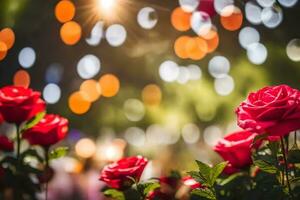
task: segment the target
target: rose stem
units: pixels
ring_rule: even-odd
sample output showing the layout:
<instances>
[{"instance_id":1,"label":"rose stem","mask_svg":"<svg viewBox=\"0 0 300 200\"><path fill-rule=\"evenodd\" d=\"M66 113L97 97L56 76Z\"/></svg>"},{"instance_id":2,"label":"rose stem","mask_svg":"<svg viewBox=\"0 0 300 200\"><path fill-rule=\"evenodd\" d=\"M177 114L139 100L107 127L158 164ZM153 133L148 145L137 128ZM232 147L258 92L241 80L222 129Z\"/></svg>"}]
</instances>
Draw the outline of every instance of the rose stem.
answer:
<instances>
[{"instance_id":1,"label":"rose stem","mask_svg":"<svg viewBox=\"0 0 300 200\"><path fill-rule=\"evenodd\" d=\"M297 131L295 131L294 134L294 143L293 147L298 149L297 138Z\"/></svg>"},{"instance_id":2,"label":"rose stem","mask_svg":"<svg viewBox=\"0 0 300 200\"><path fill-rule=\"evenodd\" d=\"M46 165L44 175L46 179L45 188L45 200L48 200L48 181L47 177L48 179L47 175L49 166L49 147L45 147L44 149L45 155L45 159Z\"/></svg>"},{"instance_id":3,"label":"rose stem","mask_svg":"<svg viewBox=\"0 0 300 200\"><path fill-rule=\"evenodd\" d=\"M288 175L288 165L286 155L286 150L285 150L283 137L282 136L280 137L281 143L281 149L283 156L284 162L284 166L285 170L286 178L288 189L290 195L292 196L291 188Z\"/></svg>"},{"instance_id":4,"label":"rose stem","mask_svg":"<svg viewBox=\"0 0 300 200\"><path fill-rule=\"evenodd\" d=\"M17 159L19 162L20 152L21 138L20 133L21 135L20 131L20 127L21 126L17 125L16 126L17 131L16 129L17 133Z\"/></svg>"}]
</instances>

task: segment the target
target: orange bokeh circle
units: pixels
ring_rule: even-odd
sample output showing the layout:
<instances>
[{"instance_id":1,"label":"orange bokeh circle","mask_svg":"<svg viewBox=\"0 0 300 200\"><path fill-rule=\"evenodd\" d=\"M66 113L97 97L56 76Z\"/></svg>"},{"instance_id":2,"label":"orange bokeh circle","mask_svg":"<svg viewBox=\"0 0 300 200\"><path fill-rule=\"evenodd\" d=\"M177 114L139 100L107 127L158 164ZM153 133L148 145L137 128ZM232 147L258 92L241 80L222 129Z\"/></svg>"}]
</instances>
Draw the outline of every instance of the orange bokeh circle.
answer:
<instances>
[{"instance_id":1,"label":"orange bokeh circle","mask_svg":"<svg viewBox=\"0 0 300 200\"><path fill-rule=\"evenodd\" d=\"M191 13L188 13L184 11L181 7L176 7L178 8L174 9L171 15L171 22L173 26L173 27L179 31L186 31L190 29L191 28L190 21L191 17Z\"/></svg>"},{"instance_id":2,"label":"orange bokeh circle","mask_svg":"<svg viewBox=\"0 0 300 200\"><path fill-rule=\"evenodd\" d=\"M159 86L155 84L150 84L146 86L145 86L142 91L142 96L143 102L147 105L156 105L160 104L162 96L162 94L161 90Z\"/></svg>"},{"instance_id":3,"label":"orange bokeh circle","mask_svg":"<svg viewBox=\"0 0 300 200\"><path fill-rule=\"evenodd\" d=\"M4 42L0 41L0 61L4 59L6 57L7 53L7 46Z\"/></svg>"},{"instance_id":4,"label":"orange bokeh circle","mask_svg":"<svg viewBox=\"0 0 300 200\"><path fill-rule=\"evenodd\" d=\"M189 39L189 40L186 44L186 50L189 57L190 58L194 60L200 60L205 57L208 51L208 46L206 42L203 38L199 37L193 37Z\"/></svg>"},{"instance_id":5,"label":"orange bokeh circle","mask_svg":"<svg viewBox=\"0 0 300 200\"><path fill-rule=\"evenodd\" d=\"M174 44L174 48L175 54L179 57L183 59L185 59L189 57L186 50L186 46L187 42L191 39L190 38L189 36L181 36L177 38Z\"/></svg>"},{"instance_id":6,"label":"orange bokeh circle","mask_svg":"<svg viewBox=\"0 0 300 200\"><path fill-rule=\"evenodd\" d=\"M221 16L220 20L222 25L226 30L233 31L237 30L242 26L243 20L243 15L240 9L237 7L230 5L232 6L226 6L221 12Z\"/></svg>"},{"instance_id":7,"label":"orange bokeh circle","mask_svg":"<svg viewBox=\"0 0 300 200\"><path fill-rule=\"evenodd\" d=\"M31 78L30 77L29 73L27 71L23 70L18 70L14 75L13 80L13 84L16 86L21 86L27 88L29 87Z\"/></svg>"},{"instance_id":8,"label":"orange bokeh circle","mask_svg":"<svg viewBox=\"0 0 300 200\"><path fill-rule=\"evenodd\" d=\"M70 21L74 18L76 9L74 5L71 1L66 0L62 0L56 5L55 10L55 15L58 21L62 23L64 23Z\"/></svg>"},{"instance_id":9,"label":"orange bokeh circle","mask_svg":"<svg viewBox=\"0 0 300 200\"><path fill-rule=\"evenodd\" d=\"M6 29L2 29L0 32L0 41L4 42L6 45L7 50L11 48L12 48L13 45L15 41L15 35L12 29L10 28L4 28Z\"/></svg>"},{"instance_id":10,"label":"orange bokeh circle","mask_svg":"<svg viewBox=\"0 0 300 200\"><path fill-rule=\"evenodd\" d=\"M111 74L106 74L101 77L99 81L101 88L103 97L110 97L115 96L118 92L120 88L120 84L119 80L115 75Z\"/></svg>"},{"instance_id":11,"label":"orange bokeh circle","mask_svg":"<svg viewBox=\"0 0 300 200\"><path fill-rule=\"evenodd\" d=\"M83 114L87 112L90 108L91 104L90 102L86 100L85 93L81 91L76 91L78 92L75 92L70 95L68 103L69 103L69 107L73 113L78 114Z\"/></svg>"},{"instance_id":12,"label":"orange bokeh circle","mask_svg":"<svg viewBox=\"0 0 300 200\"><path fill-rule=\"evenodd\" d=\"M86 95L83 96L87 101L92 102L96 101L100 97L101 93L101 89L100 85L97 81L90 79L92 80L87 80L82 83L80 87L80 91L84 92Z\"/></svg>"},{"instance_id":13,"label":"orange bokeh circle","mask_svg":"<svg viewBox=\"0 0 300 200\"><path fill-rule=\"evenodd\" d=\"M76 22L74 21L70 21L63 24L63 25L60 30L60 35L63 42L68 45L73 45L77 43L80 40L82 32L81 26Z\"/></svg>"}]
</instances>

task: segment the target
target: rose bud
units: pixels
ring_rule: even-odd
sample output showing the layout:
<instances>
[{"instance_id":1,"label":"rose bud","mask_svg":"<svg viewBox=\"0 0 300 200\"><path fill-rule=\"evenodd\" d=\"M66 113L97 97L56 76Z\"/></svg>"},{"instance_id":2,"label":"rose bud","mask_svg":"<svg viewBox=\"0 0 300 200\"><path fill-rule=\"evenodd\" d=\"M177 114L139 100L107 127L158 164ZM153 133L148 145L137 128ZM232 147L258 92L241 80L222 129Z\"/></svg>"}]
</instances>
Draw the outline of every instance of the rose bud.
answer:
<instances>
[{"instance_id":1,"label":"rose bud","mask_svg":"<svg viewBox=\"0 0 300 200\"><path fill-rule=\"evenodd\" d=\"M5 121L10 123L14 123L18 125L33 118L37 114L44 111L46 105L44 101L39 97L41 96L40 92L35 91L22 87L12 86L8 86L0 89L0 113Z\"/></svg>"},{"instance_id":2,"label":"rose bud","mask_svg":"<svg viewBox=\"0 0 300 200\"><path fill-rule=\"evenodd\" d=\"M226 161L228 161L228 163L224 170L224 173L228 174L232 174L238 171L243 168L251 165L252 164L251 153L251 148L252 142L254 138L257 134L252 133L247 131L238 131L240 132L235 132L226 136L218 142L218 144L214 147L214 151L215 151ZM260 146L261 142L257 142L253 147L253 148L257 148Z\"/></svg>"},{"instance_id":3,"label":"rose bud","mask_svg":"<svg viewBox=\"0 0 300 200\"><path fill-rule=\"evenodd\" d=\"M64 139L67 133L68 129L68 120L58 115L50 114L46 114L43 119L38 122L35 126L31 128L26 130L23 134L23 138L28 140L31 145L40 145L44 147L48 147Z\"/></svg>"},{"instance_id":4,"label":"rose bud","mask_svg":"<svg viewBox=\"0 0 300 200\"><path fill-rule=\"evenodd\" d=\"M0 135L0 150L4 151L11 152L14 150L14 143L7 138L6 136L2 135Z\"/></svg>"},{"instance_id":5,"label":"rose bud","mask_svg":"<svg viewBox=\"0 0 300 200\"><path fill-rule=\"evenodd\" d=\"M102 171L99 179L107 184L109 187L117 189L125 189L131 187L132 184L134 184L133 179L137 182L138 182L146 165L149 162L144 157L140 156L136 156L134 157L130 157L124 158L118 161L108 165L104 167Z\"/></svg>"},{"instance_id":6,"label":"rose bud","mask_svg":"<svg viewBox=\"0 0 300 200\"><path fill-rule=\"evenodd\" d=\"M240 104L236 111L237 116L238 120L238 125L242 128L246 130L260 134L261 133L267 133L271 136L283 136L287 134L292 131L300 129L300 94L299 90L290 87L286 85L281 85L277 86L273 86L267 87L261 89L256 92L250 93L246 100Z\"/></svg>"}]
</instances>

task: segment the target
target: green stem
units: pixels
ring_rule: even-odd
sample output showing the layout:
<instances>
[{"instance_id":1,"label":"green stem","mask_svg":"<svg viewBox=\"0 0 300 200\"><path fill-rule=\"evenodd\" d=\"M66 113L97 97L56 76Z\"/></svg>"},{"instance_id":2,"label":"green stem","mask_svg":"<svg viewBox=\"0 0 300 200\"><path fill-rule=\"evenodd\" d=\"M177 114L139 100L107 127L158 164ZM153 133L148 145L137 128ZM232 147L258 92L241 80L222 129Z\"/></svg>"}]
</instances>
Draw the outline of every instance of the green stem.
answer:
<instances>
[{"instance_id":1,"label":"green stem","mask_svg":"<svg viewBox=\"0 0 300 200\"><path fill-rule=\"evenodd\" d=\"M18 125L16 125L17 133L17 159L19 162L20 154L21 140L21 135L20 126Z\"/></svg>"},{"instance_id":2,"label":"green stem","mask_svg":"<svg viewBox=\"0 0 300 200\"><path fill-rule=\"evenodd\" d=\"M44 171L46 178L47 179L48 177L47 178L49 167L49 147L45 147L44 149L45 155L45 163L46 163L45 167L45 171ZM48 179L47 181L46 179L45 188L45 200L48 200Z\"/></svg>"},{"instance_id":3,"label":"green stem","mask_svg":"<svg viewBox=\"0 0 300 200\"><path fill-rule=\"evenodd\" d=\"M297 131L295 131L294 134L294 141L293 148L294 148L298 149L297 138Z\"/></svg>"},{"instance_id":4,"label":"green stem","mask_svg":"<svg viewBox=\"0 0 300 200\"><path fill-rule=\"evenodd\" d=\"M287 185L288 189L289 195L293 197L290 184L289 180L288 171L288 165L286 155L286 150L284 145L284 141L283 137L280 137L281 143L281 149L283 156L284 162L284 166L286 178Z\"/></svg>"}]
</instances>

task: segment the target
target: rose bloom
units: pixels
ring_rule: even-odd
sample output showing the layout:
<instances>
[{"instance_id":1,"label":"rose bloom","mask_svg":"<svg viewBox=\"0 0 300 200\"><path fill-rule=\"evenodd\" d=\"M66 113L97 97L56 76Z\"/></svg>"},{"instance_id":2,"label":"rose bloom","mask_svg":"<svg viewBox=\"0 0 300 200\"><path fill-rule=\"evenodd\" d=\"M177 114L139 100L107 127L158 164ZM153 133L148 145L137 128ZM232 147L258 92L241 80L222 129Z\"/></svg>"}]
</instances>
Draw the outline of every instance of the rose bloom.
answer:
<instances>
[{"instance_id":1,"label":"rose bloom","mask_svg":"<svg viewBox=\"0 0 300 200\"><path fill-rule=\"evenodd\" d=\"M147 159L141 156L136 156L134 157L130 157L124 158L118 161L108 165L104 167L101 173L100 180L105 182L109 187L117 189L125 189L129 187L134 183L131 179L135 179L135 181L139 181L140 178L145 167L148 162Z\"/></svg>"},{"instance_id":2,"label":"rose bloom","mask_svg":"<svg viewBox=\"0 0 300 200\"><path fill-rule=\"evenodd\" d=\"M0 135L0 150L4 151L11 152L14 150L14 143L7 138L6 136L2 135Z\"/></svg>"},{"instance_id":3,"label":"rose bloom","mask_svg":"<svg viewBox=\"0 0 300 200\"><path fill-rule=\"evenodd\" d=\"M10 123L14 123L19 125L23 122L29 120L34 117L38 113L44 111L46 105L44 101L40 97L40 93L36 91L22 87L12 86L7 86L0 89L0 112L5 121Z\"/></svg>"},{"instance_id":4,"label":"rose bloom","mask_svg":"<svg viewBox=\"0 0 300 200\"><path fill-rule=\"evenodd\" d=\"M256 92L250 93L246 100L238 107L236 111L238 120L238 125L243 129L257 133L267 133L273 136L283 136L287 134L292 131L300 129L300 91L292 88L286 85L281 85L277 86L273 86L267 87L261 89Z\"/></svg>"},{"instance_id":5,"label":"rose bloom","mask_svg":"<svg viewBox=\"0 0 300 200\"><path fill-rule=\"evenodd\" d=\"M232 174L238 171L243 168L251 165L252 164L251 153L251 148L252 142L254 138L257 134L251 133L253 132L243 131L238 131L240 132L235 132L226 136L218 142L218 144L214 147L214 151L215 151L226 161L228 161L228 163L225 169L224 168L224 173L228 174ZM252 147L257 148L260 146L261 142L258 142Z\"/></svg>"},{"instance_id":6,"label":"rose bloom","mask_svg":"<svg viewBox=\"0 0 300 200\"><path fill-rule=\"evenodd\" d=\"M31 145L40 145L46 147L48 147L64 139L67 133L68 129L68 120L58 115L50 114L48 114L33 127L24 131L23 136L23 138L28 140Z\"/></svg>"}]
</instances>

